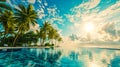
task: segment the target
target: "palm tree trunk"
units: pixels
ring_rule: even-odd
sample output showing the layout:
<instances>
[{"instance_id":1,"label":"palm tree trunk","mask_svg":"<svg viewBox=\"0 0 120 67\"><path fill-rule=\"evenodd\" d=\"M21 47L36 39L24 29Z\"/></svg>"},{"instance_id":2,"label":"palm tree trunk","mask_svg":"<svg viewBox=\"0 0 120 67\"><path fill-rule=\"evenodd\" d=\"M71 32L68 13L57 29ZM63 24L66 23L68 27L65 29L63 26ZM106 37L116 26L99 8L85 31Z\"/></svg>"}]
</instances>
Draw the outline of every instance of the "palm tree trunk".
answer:
<instances>
[{"instance_id":1,"label":"palm tree trunk","mask_svg":"<svg viewBox=\"0 0 120 67\"><path fill-rule=\"evenodd\" d=\"M6 35L4 32L3 42L2 43L4 47L6 36L4 35Z\"/></svg>"},{"instance_id":2,"label":"palm tree trunk","mask_svg":"<svg viewBox=\"0 0 120 67\"><path fill-rule=\"evenodd\" d=\"M18 37L20 33L20 32L19 30L13 42L13 45L11 46L14 46Z\"/></svg>"},{"instance_id":3,"label":"palm tree trunk","mask_svg":"<svg viewBox=\"0 0 120 67\"><path fill-rule=\"evenodd\" d=\"M41 46L41 40L40 38L39 43Z\"/></svg>"},{"instance_id":4,"label":"palm tree trunk","mask_svg":"<svg viewBox=\"0 0 120 67\"><path fill-rule=\"evenodd\" d=\"M43 38L42 45L43 47L45 40Z\"/></svg>"},{"instance_id":5,"label":"palm tree trunk","mask_svg":"<svg viewBox=\"0 0 120 67\"><path fill-rule=\"evenodd\" d=\"M18 37L21 32L20 30L22 26L21 24L18 30L17 35L16 34L15 38L13 42L13 45L11 46L14 46Z\"/></svg>"},{"instance_id":6,"label":"palm tree trunk","mask_svg":"<svg viewBox=\"0 0 120 67\"><path fill-rule=\"evenodd\" d=\"M6 35L8 31L8 27L6 25L5 30L3 40L3 46L4 46L6 38Z\"/></svg>"}]
</instances>

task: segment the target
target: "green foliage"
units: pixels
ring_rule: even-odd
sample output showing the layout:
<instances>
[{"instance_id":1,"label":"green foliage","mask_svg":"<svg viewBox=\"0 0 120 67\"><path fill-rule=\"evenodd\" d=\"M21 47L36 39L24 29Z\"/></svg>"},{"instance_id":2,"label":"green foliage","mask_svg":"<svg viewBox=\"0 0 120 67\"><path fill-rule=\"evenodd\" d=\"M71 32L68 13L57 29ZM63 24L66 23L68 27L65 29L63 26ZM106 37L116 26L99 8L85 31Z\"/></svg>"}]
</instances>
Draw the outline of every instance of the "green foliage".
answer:
<instances>
[{"instance_id":1,"label":"green foliage","mask_svg":"<svg viewBox=\"0 0 120 67\"><path fill-rule=\"evenodd\" d=\"M6 0L0 0L0 2L6 2Z\"/></svg>"},{"instance_id":2,"label":"green foliage","mask_svg":"<svg viewBox=\"0 0 120 67\"><path fill-rule=\"evenodd\" d=\"M51 44L51 46L54 46L54 44Z\"/></svg>"},{"instance_id":3,"label":"green foliage","mask_svg":"<svg viewBox=\"0 0 120 67\"><path fill-rule=\"evenodd\" d=\"M37 31L37 33L42 42L43 45L45 41L50 41L52 44L54 40L61 41L62 39L59 34L58 32L50 23L46 22L41 26L40 31Z\"/></svg>"},{"instance_id":4,"label":"green foliage","mask_svg":"<svg viewBox=\"0 0 120 67\"><path fill-rule=\"evenodd\" d=\"M0 7L1 11L0 9L1 13L3 10L10 10L11 12L12 9L9 4L8 4L4 1L0 1Z\"/></svg>"},{"instance_id":5,"label":"green foliage","mask_svg":"<svg viewBox=\"0 0 120 67\"><path fill-rule=\"evenodd\" d=\"M30 29L30 25L34 25L33 26L38 22L36 21L38 17L37 14L38 13L34 10L32 5L28 5L28 7L26 7L22 5L18 5L19 9L17 8L15 8L15 18L17 22L18 26L17 24L18 28L18 30L22 32L23 33L29 30Z\"/></svg>"},{"instance_id":6,"label":"green foliage","mask_svg":"<svg viewBox=\"0 0 120 67\"><path fill-rule=\"evenodd\" d=\"M37 43L38 39L37 35L32 31L29 32L25 34L21 35L20 36L18 40L17 39L18 42L26 44Z\"/></svg>"},{"instance_id":7,"label":"green foliage","mask_svg":"<svg viewBox=\"0 0 120 67\"><path fill-rule=\"evenodd\" d=\"M7 0L3 0L2 2L0 0L0 10L1 8L4 9L2 8L6 9L4 10L0 13L0 25L1 23L5 31L1 33L0 34L0 41L1 39L0 43L4 43L2 44L6 43L10 45L8 46L12 46L12 41L14 46L15 42L16 42L16 46L22 46L22 44L26 44L37 43L39 38L41 43L42 44L46 46L54 46L55 41L62 41L62 39L59 34L57 30L48 22L44 22L41 26L39 32L38 30L36 35L33 31L30 31L30 26L33 26L34 27L37 22L38 16L37 17L37 12L35 11L33 6L31 4L26 7L23 5L18 5L18 8L14 8L14 11L8 10L9 7L6 6L8 5L1 3L4 2ZM49 42L50 43L45 43L45 42ZM5 7L2 6L6 5Z\"/></svg>"},{"instance_id":8,"label":"green foliage","mask_svg":"<svg viewBox=\"0 0 120 67\"><path fill-rule=\"evenodd\" d=\"M13 43L14 37L12 36L8 36L10 37L6 37L5 40L3 36L1 39L1 46L4 46L3 43L6 44L8 44L8 46L12 46L12 41Z\"/></svg>"},{"instance_id":9,"label":"green foliage","mask_svg":"<svg viewBox=\"0 0 120 67\"><path fill-rule=\"evenodd\" d=\"M49 43L45 43L45 46L50 46L50 44Z\"/></svg>"},{"instance_id":10,"label":"green foliage","mask_svg":"<svg viewBox=\"0 0 120 67\"><path fill-rule=\"evenodd\" d=\"M33 25L31 26L36 26L34 25L38 22L36 21L38 17L37 14L38 13L34 10L32 5L31 4L26 7L22 5L18 5L19 8L15 8L15 17L14 18L16 19L17 23L18 28L17 26L18 30L17 35L15 37L13 44L14 45L19 35L24 33L30 30L30 26Z\"/></svg>"},{"instance_id":11,"label":"green foliage","mask_svg":"<svg viewBox=\"0 0 120 67\"><path fill-rule=\"evenodd\" d=\"M5 10L0 16L0 22L3 26L5 31L5 34L10 33L10 32L14 31L15 25L15 19L13 17L13 12L11 11Z\"/></svg>"},{"instance_id":12,"label":"green foliage","mask_svg":"<svg viewBox=\"0 0 120 67\"><path fill-rule=\"evenodd\" d=\"M54 44L46 43L45 42L45 46L54 46Z\"/></svg>"}]
</instances>

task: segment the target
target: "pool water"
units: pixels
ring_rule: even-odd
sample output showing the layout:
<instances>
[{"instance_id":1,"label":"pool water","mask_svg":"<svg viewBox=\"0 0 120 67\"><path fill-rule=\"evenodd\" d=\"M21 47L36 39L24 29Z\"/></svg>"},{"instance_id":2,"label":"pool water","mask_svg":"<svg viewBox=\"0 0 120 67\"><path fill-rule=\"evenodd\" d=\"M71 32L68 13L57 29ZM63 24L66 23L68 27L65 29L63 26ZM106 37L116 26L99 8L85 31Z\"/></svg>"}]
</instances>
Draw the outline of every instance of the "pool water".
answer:
<instances>
[{"instance_id":1,"label":"pool water","mask_svg":"<svg viewBox=\"0 0 120 67\"><path fill-rule=\"evenodd\" d=\"M91 48L81 48L71 49L55 48L39 48L41 49L35 48L24 48L22 49L1 49L0 52L0 67L120 67L120 50L114 49L107 49Z\"/></svg>"}]
</instances>

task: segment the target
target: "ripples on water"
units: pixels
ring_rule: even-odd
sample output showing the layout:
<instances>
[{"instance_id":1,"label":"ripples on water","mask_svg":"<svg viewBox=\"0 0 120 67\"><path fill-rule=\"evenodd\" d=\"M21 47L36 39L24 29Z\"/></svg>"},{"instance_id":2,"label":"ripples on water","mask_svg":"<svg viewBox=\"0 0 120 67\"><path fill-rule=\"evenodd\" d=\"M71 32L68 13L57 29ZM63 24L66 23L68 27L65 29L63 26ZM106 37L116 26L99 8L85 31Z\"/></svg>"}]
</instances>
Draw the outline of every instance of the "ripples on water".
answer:
<instances>
[{"instance_id":1,"label":"ripples on water","mask_svg":"<svg viewBox=\"0 0 120 67\"><path fill-rule=\"evenodd\" d=\"M11 49L6 49L6 50L4 49L0 50L0 67L120 67L120 50L105 49L89 48L82 48L70 49L54 48L45 48L41 49L35 48L31 48L33 49L14 49L11 56Z\"/></svg>"}]
</instances>

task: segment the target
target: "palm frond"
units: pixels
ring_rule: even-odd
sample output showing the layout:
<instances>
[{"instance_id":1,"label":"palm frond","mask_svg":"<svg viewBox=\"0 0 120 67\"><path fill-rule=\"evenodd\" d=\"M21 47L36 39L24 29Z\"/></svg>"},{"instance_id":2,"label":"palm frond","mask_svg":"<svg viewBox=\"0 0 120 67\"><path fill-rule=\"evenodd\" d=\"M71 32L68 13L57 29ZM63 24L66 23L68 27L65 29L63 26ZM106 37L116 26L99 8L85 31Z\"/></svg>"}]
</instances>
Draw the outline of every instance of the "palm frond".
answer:
<instances>
[{"instance_id":1,"label":"palm frond","mask_svg":"<svg viewBox=\"0 0 120 67\"><path fill-rule=\"evenodd\" d=\"M21 30L23 32L28 31L30 29L30 25L34 25L33 26L37 23L36 19L37 21L37 14L35 10L33 10L33 6L32 5L28 5L28 7L26 7L23 5L18 5L18 8L13 9L15 10L15 18L18 23L18 27L22 25Z\"/></svg>"},{"instance_id":2,"label":"palm frond","mask_svg":"<svg viewBox=\"0 0 120 67\"><path fill-rule=\"evenodd\" d=\"M21 9L15 8L13 9L17 12L14 13L22 13Z\"/></svg>"},{"instance_id":3,"label":"palm frond","mask_svg":"<svg viewBox=\"0 0 120 67\"><path fill-rule=\"evenodd\" d=\"M6 0L0 0L0 2L6 2Z\"/></svg>"},{"instance_id":4,"label":"palm frond","mask_svg":"<svg viewBox=\"0 0 120 67\"><path fill-rule=\"evenodd\" d=\"M24 5L21 4L19 5L18 6L23 13L27 13L27 11Z\"/></svg>"},{"instance_id":5,"label":"palm frond","mask_svg":"<svg viewBox=\"0 0 120 67\"><path fill-rule=\"evenodd\" d=\"M31 13L32 10L33 12L33 6L30 4L29 3L27 10L28 15L30 13Z\"/></svg>"},{"instance_id":6,"label":"palm frond","mask_svg":"<svg viewBox=\"0 0 120 67\"><path fill-rule=\"evenodd\" d=\"M0 8L3 9L11 10L12 12L12 9L8 4L1 2L0 3Z\"/></svg>"}]
</instances>

